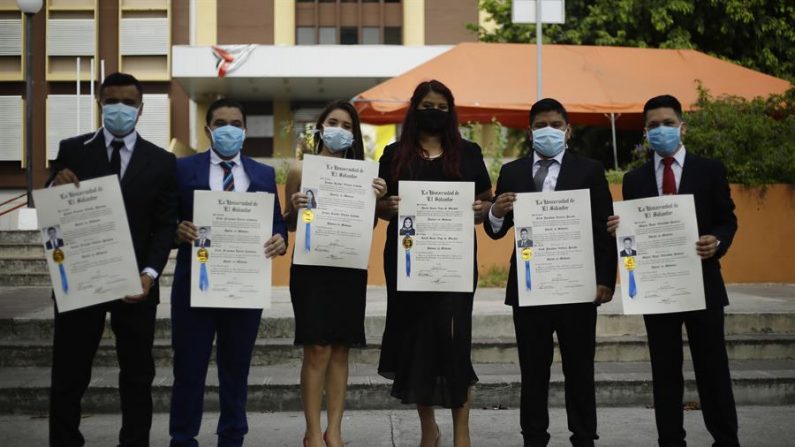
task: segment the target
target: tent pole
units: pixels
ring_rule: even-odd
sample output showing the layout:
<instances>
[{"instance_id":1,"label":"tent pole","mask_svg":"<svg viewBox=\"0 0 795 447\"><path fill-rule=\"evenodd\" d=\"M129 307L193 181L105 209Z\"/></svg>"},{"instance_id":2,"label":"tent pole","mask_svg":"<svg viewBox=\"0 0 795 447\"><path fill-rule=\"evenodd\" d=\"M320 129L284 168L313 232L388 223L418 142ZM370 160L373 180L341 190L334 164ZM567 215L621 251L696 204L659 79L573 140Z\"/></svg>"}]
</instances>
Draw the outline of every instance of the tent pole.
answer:
<instances>
[{"instance_id":1,"label":"tent pole","mask_svg":"<svg viewBox=\"0 0 795 447\"><path fill-rule=\"evenodd\" d=\"M616 128L615 124L616 120L616 114L611 112L609 116L611 123L612 137L612 141L614 160L614 166L615 170L619 169L618 159L617 152L617 145Z\"/></svg>"}]
</instances>

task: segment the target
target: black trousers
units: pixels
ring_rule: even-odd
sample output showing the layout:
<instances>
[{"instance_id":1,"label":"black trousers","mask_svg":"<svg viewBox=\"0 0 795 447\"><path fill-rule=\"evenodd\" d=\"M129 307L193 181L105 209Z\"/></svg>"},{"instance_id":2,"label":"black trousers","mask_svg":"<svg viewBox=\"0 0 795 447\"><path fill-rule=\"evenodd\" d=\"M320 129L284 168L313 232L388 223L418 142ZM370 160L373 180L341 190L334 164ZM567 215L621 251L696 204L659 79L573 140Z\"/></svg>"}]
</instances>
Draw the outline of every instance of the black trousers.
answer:
<instances>
[{"instance_id":1,"label":"black trousers","mask_svg":"<svg viewBox=\"0 0 795 447\"><path fill-rule=\"evenodd\" d=\"M644 316L652 366L654 403L659 447L686 446L683 422L683 404L684 382L682 370L683 360L682 325L686 328L692 357L697 387L706 428L714 438L714 447L739 446L737 417L724 338L724 313L722 308L698 311Z\"/></svg>"},{"instance_id":2,"label":"black trousers","mask_svg":"<svg viewBox=\"0 0 795 447\"><path fill-rule=\"evenodd\" d=\"M111 315L111 326L115 336L117 356L120 368L119 386L122 420L118 444L123 447L149 446L149 435L152 419L152 407L151 386L155 372L152 350L156 308L156 302L148 300L141 303L129 304L117 301L61 313L56 308L50 399L50 446L57 447L83 446L85 441L79 429L81 417L81 401L91 379L92 363L103 332L107 313Z\"/></svg>"},{"instance_id":3,"label":"black trousers","mask_svg":"<svg viewBox=\"0 0 795 447\"><path fill-rule=\"evenodd\" d=\"M570 439L573 446L593 446L597 433L594 375L596 308L591 302L564 305L529 307L513 306L513 313L521 371L521 397L520 420L525 446L546 446L550 438L548 431L549 422L548 403L550 372L554 350L553 333L557 333L565 382L565 397L568 427L572 434Z\"/></svg>"}]
</instances>

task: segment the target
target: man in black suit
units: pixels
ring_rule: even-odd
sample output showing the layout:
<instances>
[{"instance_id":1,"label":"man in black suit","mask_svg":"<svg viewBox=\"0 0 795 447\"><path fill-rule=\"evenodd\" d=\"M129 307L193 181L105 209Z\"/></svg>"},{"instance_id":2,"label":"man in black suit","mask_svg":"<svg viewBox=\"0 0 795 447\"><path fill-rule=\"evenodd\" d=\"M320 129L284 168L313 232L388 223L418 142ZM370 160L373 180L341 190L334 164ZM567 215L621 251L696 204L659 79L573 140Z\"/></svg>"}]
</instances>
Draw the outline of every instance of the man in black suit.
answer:
<instances>
[{"instance_id":1,"label":"man in black suit","mask_svg":"<svg viewBox=\"0 0 795 447\"><path fill-rule=\"evenodd\" d=\"M530 116L534 152L532 156L519 159L502 166L497 184L496 197L484 226L488 235L494 239L502 238L513 225L513 204L517 193L588 189L590 193L597 288L593 303L584 303L523 307L518 307L517 275L514 252L512 256L505 303L512 306L520 364L522 385L520 419L525 446L546 446L549 441L548 395L551 364L553 360L553 333L557 333L565 379L566 408L571 441L574 446L593 446L597 435L594 378L596 307L612 299L617 267L614 239L606 232L606 220L612 213L612 200L602 164L580 156L566 149L566 142L571 136L566 110L557 100L547 98L537 102L531 107Z\"/></svg>"},{"instance_id":2,"label":"man in black suit","mask_svg":"<svg viewBox=\"0 0 795 447\"><path fill-rule=\"evenodd\" d=\"M531 238L530 240L528 234L529 233L527 229L523 227L520 231L520 238L517 242L517 247L520 248L530 248L533 246Z\"/></svg>"},{"instance_id":3,"label":"man in black suit","mask_svg":"<svg viewBox=\"0 0 795 447\"><path fill-rule=\"evenodd\" d=\"M57 237L57 229L54 227L48 227L47 232L49 238L45 244L47 250L51 250L64 246L63 239Z\"/></svg>"},{"instance_id":4,"label":"man in black suit","mask_svg":"<svg viewBox=\"0 0 795 447\"><path fill-rule=\"evenodd\" d=\"M208 227L203 226L198 229L198 238L194 242L194 247L211 247L211 239L207 236L208 231Z\"/></svg>"},{"instance_id":5,"label":"man in black suit","mask_svg":"<svg viewBox=\"0 0 795 447\"><path fill-rule=\"evenodd\" d=\"M625 237L623 240L624 249L620 251L620 257L629 257L636 256L637 254L636 250L632 249L632 245L633 239L629 237Z\"/></svg>"},{"instance_id":6,"label":"man in black suit","mask_svg":"<svg viewBox=\"0 0 795 447\"><path fill-rule=\"evenodd\" d=\"M96 132L61 141L58 155L52 166L50 185L73 183L79 186L79 181L115 174L119 177L135 254L138 263L143 293L136 296L119 297L119 300L62 313L55 309L52 376L50 402L50 446L83 446L85 441L79 429L81 414L81 399L89 384L93 359L104 329L106 315L109 311L120 369L119 385L122 420L119 438L119 446L148 446L152 415L151 385L155 373L152 352L156 307L159 301L158 277L166 264L176 230L176 209L175 156L145 140L135 132L135 126L143 106L141 84L131 75L116 72L105 79L100 89L100 103L103 115L103 127Z\"/></svg>"},{"instance_id":7,"label":"man in black suit","mask_svg":"<svg viewBox=\"0 0 795 447\"><path fill-rule=\"evenodd\" d=\"M644 316L652 367L655 412L659 446L686 446L682 403L684 387L682 368L683 363L682 324L686 327L705 426L715 440L714 446L738 446L738 425L724 337L724 306L728 305L728 298L721 274L719 260L727 251L737 230L737 222L725 168L719 161L703 158L686 151L681 139L687 133L687 125L683 122L681 104L673 96L665 95L650 99L644 107L646 137L655 153L653 159L624 175L623 196L625 200L650 197L666 194L693 194L700 238L694 247L701 259L706 303L706 310ZM614 234L619 224L618 216L612 216L608 223L608 231Z\"/></svg>"}]
</instances>

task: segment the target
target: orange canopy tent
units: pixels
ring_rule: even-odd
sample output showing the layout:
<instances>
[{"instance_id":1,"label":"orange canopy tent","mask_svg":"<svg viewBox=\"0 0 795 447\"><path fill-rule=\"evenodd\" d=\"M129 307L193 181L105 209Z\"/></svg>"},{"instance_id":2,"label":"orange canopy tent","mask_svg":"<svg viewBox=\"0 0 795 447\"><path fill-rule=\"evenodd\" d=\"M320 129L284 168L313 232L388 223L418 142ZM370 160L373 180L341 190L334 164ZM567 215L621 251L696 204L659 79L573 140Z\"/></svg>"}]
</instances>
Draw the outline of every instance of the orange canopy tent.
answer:
<instances>
[{"instance_id":1,"label":"orange canopy tent","mask_svg":"<svg viewBox=\"0 0 795 447\"><path fill-rule=\"evenodd\" d=\"M692 50L677 50L586 46L544 45L543 50L543 96L556 98L563 103L575 124L610 125L611 118L622 117L614 123L621 128L640 128L643 105L647 99L660 94L672 94L680 100L686 110L690 110L698 97L697 84L699 80L715 97L726 94L749 98L785 92L790 86L789 82ZM401 75L384 82L356 96L353 100L364 122L375 124L401 123L410 97L418 82L437 78L453 90L460 123L473 122L488 123L494 118L504 125L515 128L528 127L528 110L536 100L536 46L528 44L463 43Z\"/></svg>"}]
</instances>

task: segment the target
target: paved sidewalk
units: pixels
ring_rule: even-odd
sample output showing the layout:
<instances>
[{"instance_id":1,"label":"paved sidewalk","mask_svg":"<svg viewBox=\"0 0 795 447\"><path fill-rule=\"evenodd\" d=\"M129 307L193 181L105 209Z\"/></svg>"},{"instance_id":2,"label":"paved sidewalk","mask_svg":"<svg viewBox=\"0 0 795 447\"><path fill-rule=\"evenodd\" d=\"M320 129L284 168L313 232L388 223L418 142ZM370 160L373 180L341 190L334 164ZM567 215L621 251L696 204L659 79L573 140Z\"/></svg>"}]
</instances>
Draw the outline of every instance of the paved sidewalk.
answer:
<instances>
[{"instance_id":1,"label":"paved sidewalk","mask_svg":"<svg viewBox=\"0 0 795 447\"><path fill-rule=\"evenodd\" d=\"M729 284L728 288L730 304L725 310L729 313L795 313L795 284ZM0 319L15 318L38 319L52 319L53 309L49 288L35 287L0 287ZM503 304L504 296L504 289L496 288L481 288L476 291L474 309L475 315L510 315L511 308ZM263 318L291 318L293 314L289 296L289 289L285 287L273 287L272 307L263 312ZM386 311L386 289L382 287L368 287L366 315L371 316L383 316ZM161 287L161 304L158 308L158 318L168 318L170 314L170 288ZM621 314L620 289L615 292L613 300L599 308L599 314Z\"/></svg>"},{"instance_id":2,"label":"paved sidewalk","mask_svg":"<svg viewBox=\"0 0 795 447\"><path fill-rule=\"evenodd\" d=\"M346 413L343 429L347 447L413 447L419 444L417 413L410 410L394 411L351 411ZM778 447L791 446L795 437L795 407L742 407L738 408L741 444L750 447ZM596 445L606 447L640 447L657 445L653 411L645 408L600 408L598 413L601 438ZM245 445L269 447L300 447L304 426L302 413L294 412L276 413L249 413L250 431ZM479 410L472 411L471 424L472 445L476 447L521 446L518 424L518 410ZM0 416L0 438L4 447L41 446L47 444L47 417L15 416ZM116 445L119 415L85 416L82 426L87 446L105 446ZM705 429L700 411L687 411L684 417L690 446L711 446L712 439ZM564 409L551 409L550 414L552 440L549 447L569 446ZM151 446L168 446L168 414L155 414L151 438ZM206 414L199 440L203 446L214 446L217 438L213 435L218 413ZM437 417L442 433L442 447L452 446L452 427L448 411L437 411Z\"/></svg>"}]
</instances>

